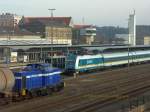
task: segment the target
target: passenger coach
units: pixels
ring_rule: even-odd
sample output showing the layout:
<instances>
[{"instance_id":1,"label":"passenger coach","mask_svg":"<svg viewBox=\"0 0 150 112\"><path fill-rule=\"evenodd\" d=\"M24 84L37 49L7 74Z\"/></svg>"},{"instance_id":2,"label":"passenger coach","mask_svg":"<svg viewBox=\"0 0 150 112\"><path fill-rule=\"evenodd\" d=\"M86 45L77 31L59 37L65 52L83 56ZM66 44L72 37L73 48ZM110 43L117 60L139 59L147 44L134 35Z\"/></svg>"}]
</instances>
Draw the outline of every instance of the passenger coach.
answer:
<instances>
[{"instance_id":1,"label":"passenger coach","mask_svg":"<svg viewBox=\"0 0 150 112\"><path fill-rule=\"evenodd\" d=\"M139 63L146 62L150 61L150 50L143 51L141 50L142 51L138 51L122 52L105 53L104 53L93 55L79 55L69 54L67 58L66 65L66 71L69 72L74 72L78 73L81 72L85 72L91 70L104 68L116 66L119 66L128 64L128 61L130 64L134 63Z\"/></svg>"}]
</instances>

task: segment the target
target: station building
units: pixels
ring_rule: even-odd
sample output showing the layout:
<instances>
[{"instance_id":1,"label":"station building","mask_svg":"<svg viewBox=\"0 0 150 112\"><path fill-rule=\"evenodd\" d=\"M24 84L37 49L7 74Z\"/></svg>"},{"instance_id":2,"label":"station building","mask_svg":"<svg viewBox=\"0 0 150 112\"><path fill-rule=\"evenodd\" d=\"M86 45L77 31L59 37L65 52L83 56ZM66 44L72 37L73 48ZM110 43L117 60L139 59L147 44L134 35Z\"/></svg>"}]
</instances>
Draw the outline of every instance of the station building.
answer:
<instances>
[{"instance_id":1,"label":"station building","mask_svg":"<svg viewBox=\"0 0 150 112\"><path fill-rule=\"evenodd\" d=\"M53 44L67 44L71 45L72 43L72 29L70 25L71 25L71 19L73 18L69 17L23 17L19 25L20 28L23 29L27 30L35 34L35 35L38 34L36 35L41 35L41 37L45 37L45 39L49 42Z\"/></svg>"},{"instance_id":2,"label":"station building","mask_svg":"<svg viewBox=\"0 0 150 112\"><path fill-rule=\"evenodd\" d=\"M55 63L55 59L58 61L62 61L64 56L63 54L65 49L61 50L60 49L65 45L71 46L72 42L72 29L70 25L71 23L71 17L53 17L53 21L51 17L23 17L15 28L5 28L0 29L0 58L1 56L0 61L2 63L10 63L10 62L14 63L23 62L38 62L44 59L53 57ZM56 46L53 49L53 51L51 51L52 46ZM53 41L51 41L52 39L53 36ZM3 30L5 29L5 33Z\"/></svg>"},{"instance_id":3,"label":"station building","mask_svg":"<svg viewBox=\"0 0 150 112\"><path fill-rule=\"evenodd\" d=\"M128 47L129 47L130 50L143 50L150 49L150 46L126 46L120 45L121 46L109 45L77 45L53 44L53 45L48 42L49 41L43 40L34 40L36 41L30 40L1 40L0 43L0 63L29 63L46 62L51 63L51 59L53 59L53 66L55 67L64 68L67 60L66 59L67 55L71 53L79 55L84 55L88 54L93 55L98 54L104 52L119 52L128 51ZM52 47L52 51L51 49Z\"/></svg>"},{"instance_id":4,"label":"station building","mask_svg":"<svg viewBox=\"0 0 150 112\"><path fill-rule=\"evenodd\" d=\"M72 45L72 28L69 26L62 25L60 24L56 24L56 22L52 28L52 25L51 24L47 25L46 25L45 29L46 35L45 33L45 37L50 43L57 44L65 44Z\"/></svg>"}]
</instances>

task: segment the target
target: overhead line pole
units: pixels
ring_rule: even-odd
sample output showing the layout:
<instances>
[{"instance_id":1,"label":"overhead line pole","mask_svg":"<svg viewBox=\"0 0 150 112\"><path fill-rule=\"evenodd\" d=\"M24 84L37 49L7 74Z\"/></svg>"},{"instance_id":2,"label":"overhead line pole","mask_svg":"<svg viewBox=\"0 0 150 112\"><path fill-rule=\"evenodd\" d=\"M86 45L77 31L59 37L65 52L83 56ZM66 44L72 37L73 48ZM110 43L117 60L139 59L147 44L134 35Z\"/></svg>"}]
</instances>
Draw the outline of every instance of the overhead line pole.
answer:
<instances>
[{"instance_id":1,"label":"overhead line pole","mask_svg":"<svg viewBox=\"0 0 150 112\"><path fill-rule=\"evenodd\" d=\"M53 9L47 9L50 11L51 15L51 21L50 19L51 23L51 69L53 66L53 12L57 9L51 8Z\"/></svg>"},{"instance_id":2,"label":"overhead line pole","mask_svg":"<svg viewBox=\"0 0 150 112\"><path fill-rule=\"evenodd\" d=\"M130 39L131 37L130 37L131 36L130 33L129 33L129 36L128 36L128 73L130 68ZM129 20L130 18L128 19L128 26L129 26ZM128 27L128 30L129 30L129 27ZM129 31L128 32L129 32Z\"/></svg>"}]
</instances>

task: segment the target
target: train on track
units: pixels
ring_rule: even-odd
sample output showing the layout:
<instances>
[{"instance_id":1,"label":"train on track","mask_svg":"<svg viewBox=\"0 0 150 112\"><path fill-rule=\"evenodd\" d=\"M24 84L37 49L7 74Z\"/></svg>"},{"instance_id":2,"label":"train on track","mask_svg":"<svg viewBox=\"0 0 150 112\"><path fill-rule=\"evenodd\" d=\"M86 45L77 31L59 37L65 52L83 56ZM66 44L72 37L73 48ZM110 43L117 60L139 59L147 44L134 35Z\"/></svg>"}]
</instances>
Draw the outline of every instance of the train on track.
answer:
<instances>
[{"instance_id":1,"label":"train on track","mask_svg":"<svg viewBox=\"0 0 150 112\"><path fill-rule=\"evenodd\" d=\"M85 72L98 69L103 69L108 67L119 66L130 64L137 63L141 63L150 61L150 50L140 50L140 51L118 52L107 53L103 53L92 55L81 55L69 54L67 57L66 65L65 68L67 73L76 73Z\"/></svg>"},{"instance_id":2,"label":"train on track","mask_svg":"<svg viewBox=\"0 0 150 112\"><path fill-rule=\"evenodd\" d=\"M9 68L2 66L0 68L0 98L10 97L14 99L18 99L22 97L31 97L45 95L50 94L54 91L58 91L62 89L64 87L64 83L60 74L61 74L62 71L60 69L56 68L51 68L50 69L49 64L28 64L22 71L16 72L13 73Z\"/></svg>"}]
</instances>

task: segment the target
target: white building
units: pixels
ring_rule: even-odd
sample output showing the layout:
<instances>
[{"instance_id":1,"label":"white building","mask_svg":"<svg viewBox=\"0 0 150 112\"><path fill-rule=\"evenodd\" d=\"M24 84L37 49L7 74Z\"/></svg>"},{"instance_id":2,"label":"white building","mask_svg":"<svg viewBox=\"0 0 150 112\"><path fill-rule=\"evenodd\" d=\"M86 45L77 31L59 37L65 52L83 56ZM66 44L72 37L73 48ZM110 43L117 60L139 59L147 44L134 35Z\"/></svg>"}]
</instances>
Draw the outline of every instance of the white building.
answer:
<instances>
[{"instance_id":1,"label":"white building","mask_svg":"<svg viewBox=\"0 0 150 112\"><path fill-rule=\"evenodd\" d=\"M80 35L83 36L85 36L85 42L90 45L93 43L91 42L94 42L96 34L96 28L91 26L91 27L81 29L80 31Z\"/></svg>"},{"instance_id":2,"label":"white building","mask_svg":"<svg viewBox=\"0 0 150 112\"><path fill-rule=\"evenodd\" d=\"M129 33L129 44L133 46L137 45L136 44L136 19L135 10L134 13L129 15L128 25Z\"/></svg>"},{"instance_id":3,"label":"white building","mask_svg":"<svg viewBox=\"0 0 150 112\"><path fill-rule=\"evenodd\" d=\"M90 45L95 41L96 33L96 27L92 25L74 25L74 31L75 29L73 37L74 44L86 44Z\"/></svg>"},{"instance_id":4,"label":"white building","mask_svg":"<svg viewBox=\"0 0 150 112\"><path fill-rule=\"evenodd\" d=\"M22 16L19 16L15 14L7 13L2 13L0 16L0 27L7 27L12 28L16 26L22 18Z\"/></svg>"}]
</instances>

